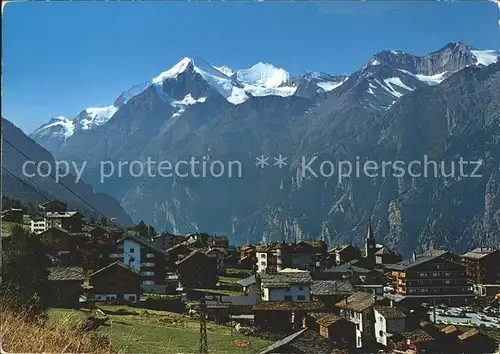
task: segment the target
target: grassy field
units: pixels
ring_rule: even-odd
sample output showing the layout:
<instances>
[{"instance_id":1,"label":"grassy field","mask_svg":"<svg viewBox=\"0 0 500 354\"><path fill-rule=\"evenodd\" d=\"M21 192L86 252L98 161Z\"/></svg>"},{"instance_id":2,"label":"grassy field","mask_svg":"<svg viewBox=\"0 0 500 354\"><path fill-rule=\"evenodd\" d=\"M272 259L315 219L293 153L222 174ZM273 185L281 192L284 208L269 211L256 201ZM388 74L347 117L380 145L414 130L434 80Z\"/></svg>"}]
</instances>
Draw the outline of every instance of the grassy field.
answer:
<instances>
[{"instance_id":1,"label":"grassy field","mask_svg":"<svg viewBox=\"0 0 500 354\"><path fill-rule=\"evenodd\" d=\"M100 327L99 332L107 336L116 350L125 353L145 353L149 354L172 353L197 353L199 343L199 321L183 315L168 312L109 305L100 307L104 310L115 311L121 309L126 309L132 313L123 315L109 315L110 327ZM210 353L254 353L256 349L260 349L270 344L270 343L262 339L240 335L232 334L229 327L215 325L207 322L208 345Z\"/></svg>"},{"instance_id":2,"label":"grassy field","mask_svg":"<svg viewBox=\"0 0 500 354\"><path fill-rule=\"evenodd\" d=\"M78 323L83 321L86 317L85 313L74 309L56 308L51 308L47 310L48 314L48 320L47 325L51 327L64 324L64 325L73 326L78 324Z\"/></svg>"}]
</instances>

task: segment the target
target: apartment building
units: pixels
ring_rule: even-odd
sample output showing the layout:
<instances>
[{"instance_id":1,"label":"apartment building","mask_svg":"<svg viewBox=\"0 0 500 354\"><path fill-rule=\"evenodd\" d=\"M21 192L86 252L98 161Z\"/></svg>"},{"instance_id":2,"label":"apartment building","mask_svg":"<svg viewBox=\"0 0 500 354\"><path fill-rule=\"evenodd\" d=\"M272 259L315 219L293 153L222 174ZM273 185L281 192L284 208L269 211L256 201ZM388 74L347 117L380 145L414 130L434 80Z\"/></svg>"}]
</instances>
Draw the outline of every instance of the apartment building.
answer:
<instances>
[{"instance_id":1,"label":"apartment building","mask_svg":"<svg viewBox=\"0 0 500 354\"><path fill-rule=\"evenodd\" d=\"M164 250L140 236L135 232L127 232L124 237L117 241L116 246L113 252L109 254L110 261L120 261L125 265L139 272L141 279L141 286L145 292L160 293L166 293L167 289L166 272L167 274L167 254Z\"/></svg>"},{"instance_id":2,"label":"apartment building","mask_svg":"<svg viewBox=\"0 0 500 354\"><path fill-rule=\"evenodd\" d=\"M467 302L473 297L472 289L468 282L466 266L461 263L459 257L448 252L439 250L430 250L418 256L414 253L410 259L387 267L391 270L394 283L394 288L398 294L406 296L408 298L417 299L421 301L431 301L444 302L452 304L457 304Z\"/></svg>"},{"instance_id":3,"label":"apartment building","mask_svg":"<svg viewBox=\"0 0 500 354\"><path fill-rule=\"evenodd\" d=\"M467 268L467 274L470 280L475 284L500 284L500 249L496 248L477 248L462 255L462 260Z\"/></svg>"}]
</instances>

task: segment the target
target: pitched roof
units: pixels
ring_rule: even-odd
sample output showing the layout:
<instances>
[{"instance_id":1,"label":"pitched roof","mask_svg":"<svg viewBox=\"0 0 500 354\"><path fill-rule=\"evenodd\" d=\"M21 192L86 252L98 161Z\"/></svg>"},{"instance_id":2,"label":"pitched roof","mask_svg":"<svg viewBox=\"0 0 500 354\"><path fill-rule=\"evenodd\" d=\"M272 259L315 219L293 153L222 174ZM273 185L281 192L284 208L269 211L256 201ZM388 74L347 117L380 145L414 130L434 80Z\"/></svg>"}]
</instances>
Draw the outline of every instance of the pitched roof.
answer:
<instances>
[{"instance_id":1,"label":"pitched roof","mask_svg":"<svg viewBox=\"0 0 500 354\"><path fill-rule=\"evenodd\" d=\"M117 226L110 225L112 226L104 225L93 225L91 231L95 229L101 229L109 233L118 233L123 232L123 229Z\"/></svg>"},{"instance_id":2,"label":"pitched roof","mask_svg":"<svg viewBox=\"0 0 500 354\"><path fill-rule=\"evenodd\" d=\"M76 216L82 216L83 218L83 215L76 211L66 211L62 212L47 212L46 215L47 218L70 218Z\"/></svg>"},{"instance_id":3,"label":"pitched roof","mask_svg":"<svg viewBox=\"0 0 500 354\"><path fill-rule=\"evenodd\" d=\"M278 341L271 345L259 351L257 354L262 354L275 353L276 350L283 346L288 344L292 342L305 332L308 329L306 328L303 329Z\"/></svg>"},{"instance_id":4,"label":"pitched roof","mask_svg":"<svg viewBox=\"0 0 500 354\"><path fill-rule=\"evenodd\" d=\"M167 256L167 252L155 244L151 242L147 239L138 235L136 232L127 231L123 237L117 241L116 242L116 243L120 243L126 239L132 239L137 242L145 246L146 247L148 247L161 254Z\"/></svg>"},{"instance_id":5,"label":"pitched roof","mask_svg":"<svg viewBox=\"0 0 500 354\"><path fill-rule=\"evenodd\" d=\"M480 333L476 328L473 328L466 332L458 336L458 337L461 341L466 340Z\"/></svg>"},{"instance_id":6,"label":"pitched roof","mask_svg":"<svg viewBox=\"0 0 500 354\"><path fill-rule=\"evenodd\" d=\"M288 287L292 285L307 284L311 284L312 280L310 273L300 272L284 272L286 273L270 274L265 273L260 275L262 287L269 288L284 288Z\"/></svg>"},{"instance_id":7,"label":"pitched roof","mask_svg":"<svg viewBox=\"0 0 500 354\"><path fill-rule=\"evenodd\" d=\"M236 283L244 287L251 285L256 283L256 276L254 275L252 275L248 277L243 279L241 279Z\"/></svg>"},{"instance_id":8,"label":"pitched roof","mask_svg":"<svg viewBox=\"0 0 500 354\"><path fill-rule=\"evenodd\" d=\"M82 267L72 266L59 266L55 267L49 267L48 270L49 274L48 275L48 281L80 281L84 279L84 271Z\"/></svg>"},{"instance_id":9,"label":"pitched roof","mask_svg":"<svg viewBox=\"0 0 500 354\"><path fill-rule=\"evenodd\" d=\"M191 252L187 245L183 243L179 243L169 248L164 252L169 253L180 248L184 248L185 249L190 251L188 252Z\"/></svg>"},{"instance_id":10,"label":"pitched roof","mask_svg":"<svg viewBox=\"0 0 500 354\"><path fill-rule=\"evenodd\" d=\"M400 256L400 255L396 250L386 247L388 246L384 246L378 250L375 254L376 255L383 256L381 255L392 256Z\"/></svg>"},{"instance_id":11,"label":"pitched roof","mask_svg":"<svg viewBox=\"0 0 500 354\"><path fill-rule=\"evenodd\" d=\"M473 250L464 254L463 257L470 259L481 259L499 250L492 248L477 248Z\"/></svg>"},{"instance_id":12,"label":"pitched roof","mask_svg":"<svg viewBox=\"0 0 500 354\"><path fill-rule=\"evenodd\" d=\"M206 255L203 251L199 249L196 249L193 251L188 255L180 260L176 261L175 264L178 265L189 259L190 259L196 255L199 254L208 259L212 259Z\"/></svg>"},{"instance_id":13,"label":"pitched roof","mask_svg":"<svg viewBox=\"0 0 500 354\"><path fill-rule=\"evenodd\" d=\"M415 329L415 330L407 332L402 332L400 333L404 338L409 340L414 343L429 341L435 340L434 339L434 337L425 331L421 329Z\"/></svg>"},{"instance_id":14,"label":"pitched roof","mask_svg":"<svg viewBox=\"0 0 500 354\"><path fill-rule=\"evenodd\" d=\"M342 319L342 318L333 314L328 314L318 319L317 322L318 324L323 326L327 326L327 327L337 322Z\"/></svg>"},{"instance_id":15,"label":"pitched roof","mask_svg":"<svg viewBox=\"0 0 500 354\"><path fill-rule=\"evenodd\" d=\"M448 335L449 334L454 333L458 331L457 327L453 325L450 325L446 327L442 329L441 328L441 332L443 332L443 333Z\"/></svg>"},{"instance_id":16,"label":"pitched roof","mask_svg":"<svg viewBox=\"0 0 500 354\"><path fill-rule=\"evenodd\" d=\"M418 255L415 260L406 260L393 265L388 265L388 269L401 270L405 270L425 263L436 259L448 253L447 251L437 250L430 250L426 252L425 251L422 255Z\"/></svg>"},{"instance_id":17,"label":"pitched roof","mask_svg":"<svg viewBox=\"0 0 500 354\"><path fill-rule=\"evenodd\" d=\"M311 295L316 295L323 296L340 294L353 293L354 291L352 284L348 281L336 280L333 281L329 280L323 281L313 281L311 285L311 289L310 291Z\"/></svg>"},{"instance_id":18,"label":"pitched roof","mask_svg":"<svg viewBox=\"0 0 500 354\"><path fill-rule=\"evenodd\" d=\"M52 200L47 202L46 202L42 204L39 205L41 206L45 206L51 204L55 202L59 202L59 203L67 205L67 203L59 200Z\"/></svg>"},{"instance_id":19,"label":"pitched roof","mask_svg":"<svg viewBox=\"0 0 500 354\"><path fill-rule=\"evenodd\" d=\"M323 272L330 273L350 273L365 274L370 273L373 271L372 270L360 267L361 266L354 265L358 262L350 262L352 263L347 263L337 266L332 267L328 269L323 270Z\"/></svg>"},{"instance_id":20,"label":"pitched roof","mask_svg":"<svg viewBox=\"0 0 500 354\"><path fill-rule=\"evenodd\" d=\"M393 307L385 306L376 306L375 309L377 312L381 314L384 318L391 319L403 318L407 317L406 314L399 310Z\"/></svg>"},{"instance_id":21,"label":"pitched roof","mask_svg":"<svg viewBox=\"0 0 500 354\"><path fill-rule=\"evenodd\" d=\"M99 273L112 267L117 266L121 267L129 271L133 272L137 274L140 274L139 271L127 266L121 262L120 261L116 261L100 269L89 275L89 277L91 277Z\"/></svg>"},{"instance_id":22,"label":"pitched roof","mask_svg":"<svg viewBox=\"0 0 500 354\"><path fill-rule=\"evenodd\" d=\"M254 310L269 311L289 311L293 310L300 311L320 311L325 312L325 306L322 302L314 301L305 302L281 301L262 301L255 304L253 308Z\"/></svg>"},{"instance_id":23,"label":"pitched roof","mask_svg":"<svg viewBox=\"0 0 500 354\"><path fill-rule=\"evenodd\" d=\"M69 235L70 233L69 231L63 228L56 225L46 230L41 233L40 234L40 235L48 233L54 230L56 230L58 231Z\"/></svg>"},{"instance_id":24,"label":"pitched roof","mask_svg":"<svg viewBox=\"0 0 500 354\"><path fill-rule=\"evenodd\" d=\"M344 309L348 309L360 312L364 310L373 306L376 302L373 294L368 293L364 292L357 292L345 299L335 304L336 307Z\"/></svg>"},{"instance_id":25,"label":"pitched roof","mask_svg":"<svg viewBox=\"0 0 500 354\"><path fill-rule=\"evenodd\" d=\"M280 340L256 353L258 354L281 353L286 351L288 353L290 348L293 353L309 353L326 354L335 352L335 345L327 339L323 337L318 333L308 328L304 328L299 331Z\"/></svg>"}]
</instances>

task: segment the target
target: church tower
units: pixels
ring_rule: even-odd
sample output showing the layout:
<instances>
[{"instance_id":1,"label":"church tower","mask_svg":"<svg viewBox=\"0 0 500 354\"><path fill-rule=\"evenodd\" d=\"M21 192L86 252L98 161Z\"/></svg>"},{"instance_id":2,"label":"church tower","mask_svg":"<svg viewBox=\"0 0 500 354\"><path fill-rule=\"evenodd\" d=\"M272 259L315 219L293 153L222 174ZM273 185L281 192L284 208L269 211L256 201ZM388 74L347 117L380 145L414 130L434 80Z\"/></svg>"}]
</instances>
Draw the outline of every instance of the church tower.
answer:
<instances>
[{"instance_id":1,"label":"church tower","mask_svg":"<svg viewBox=\"0 0 500 354\"><path fill-rule=\"evenodd\" d=\"M368 228L367 234L365 240L365 258L375 261L376 243L376 242L373 236L373 232L372 230L371 223L370 221Z\"/></svg>"}]
</instances>

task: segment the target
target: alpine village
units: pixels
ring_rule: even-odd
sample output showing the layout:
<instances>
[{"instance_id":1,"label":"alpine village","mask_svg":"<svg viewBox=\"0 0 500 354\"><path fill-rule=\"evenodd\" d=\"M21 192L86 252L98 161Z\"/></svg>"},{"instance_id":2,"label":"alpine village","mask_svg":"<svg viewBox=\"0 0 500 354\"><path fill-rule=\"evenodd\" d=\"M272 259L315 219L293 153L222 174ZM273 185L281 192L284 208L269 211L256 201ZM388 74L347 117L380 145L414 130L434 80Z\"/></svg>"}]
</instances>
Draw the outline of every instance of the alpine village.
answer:
<instances>
[{"instance_id":1,"label":"alpine village","mask_svg":"<svg viewBox=\"0 0 500 354\"><path fill-rule=\"evenodd\" d=\"M363 245L348 244L329 247L323 241L311 240L289 243L230 245L227 236L201 233L181 235L157 231L142 222L131 228L121 228L111 220L88 220L79 212L70 210L64 201L55 200L28 208L13 200L4 200L2 215L2 307L28 306L38 321L64 323L89 336L105 352L153 353L498 353L500 338L500 248L475 248L464 254L454 254L446 250L428 249L413 252L410 257L402 257L396 249L377 243L377 235L368 224ZM77 344L64 352L79 352Z\"/></svg>"}]
</instances>

